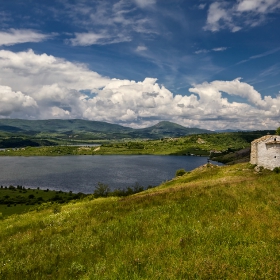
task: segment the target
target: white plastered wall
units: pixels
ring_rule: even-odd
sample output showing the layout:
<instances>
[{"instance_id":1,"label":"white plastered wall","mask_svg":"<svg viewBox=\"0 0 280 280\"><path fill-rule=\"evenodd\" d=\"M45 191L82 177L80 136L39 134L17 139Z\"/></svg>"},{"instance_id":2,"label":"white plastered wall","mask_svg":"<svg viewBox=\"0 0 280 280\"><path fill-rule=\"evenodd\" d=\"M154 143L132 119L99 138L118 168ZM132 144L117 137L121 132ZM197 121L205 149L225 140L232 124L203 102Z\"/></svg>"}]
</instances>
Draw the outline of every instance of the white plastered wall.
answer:
<instances>
[{"instance_id":1,"label":"white plastered wall","mask_svg":"<svg viewBox=\"0 0 280 280\"><path fill-rule=\"evenodd\" d=\"M272 170L276 167L280 167L280 136L278 136L272 135L272 136L264 141L257 143L257 160L256 164L259 166L263 166L265 168Z\"/></svg>"}]
</instances>

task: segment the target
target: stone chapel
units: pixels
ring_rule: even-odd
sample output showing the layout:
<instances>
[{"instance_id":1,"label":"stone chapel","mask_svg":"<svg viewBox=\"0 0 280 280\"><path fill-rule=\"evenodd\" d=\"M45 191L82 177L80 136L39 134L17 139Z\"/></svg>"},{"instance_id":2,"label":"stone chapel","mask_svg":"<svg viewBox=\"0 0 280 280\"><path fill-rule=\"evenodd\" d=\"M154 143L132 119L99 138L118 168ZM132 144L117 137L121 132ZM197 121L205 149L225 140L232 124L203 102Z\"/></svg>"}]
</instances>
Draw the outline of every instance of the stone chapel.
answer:
<instances>
[{"instance_id":1,"label":"stone chapel","mask_svg":"<svg viewBox=\"0 0 280 280\"><path fill-rule=\"evenodd\" d=\"M250 162L251 164L255 164L259 166L263 166L265 168L272 170L276 167L280 167L280 136L278 135L267 135L262 137L251 142L251 149Z\"/></svg>"}]
</instances>

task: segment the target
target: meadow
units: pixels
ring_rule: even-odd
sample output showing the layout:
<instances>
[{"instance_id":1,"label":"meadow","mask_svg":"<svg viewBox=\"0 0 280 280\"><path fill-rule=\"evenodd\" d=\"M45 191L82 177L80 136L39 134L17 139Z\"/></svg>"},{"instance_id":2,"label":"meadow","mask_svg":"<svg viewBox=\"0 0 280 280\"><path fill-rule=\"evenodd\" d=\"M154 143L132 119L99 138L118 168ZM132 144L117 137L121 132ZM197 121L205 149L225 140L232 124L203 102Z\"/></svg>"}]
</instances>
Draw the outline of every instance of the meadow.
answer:
<instances>
[{"instance_id":1,"label":"meadow","mask_svg":"<svg viewBox=\"0 0 280 280\"><path fill-rule=\"evenodd\" d=\"M0 220L0 279L177 279L279 279L280 273L280 174L266 170L256 173L250 164L244 163L230 166L219 167L209 164L177 177L155 188L125 197L115 197L97 198L93 195L65 204L57 212L51 205L20 215L13 215Z\"/></svg>"}]
</instances>

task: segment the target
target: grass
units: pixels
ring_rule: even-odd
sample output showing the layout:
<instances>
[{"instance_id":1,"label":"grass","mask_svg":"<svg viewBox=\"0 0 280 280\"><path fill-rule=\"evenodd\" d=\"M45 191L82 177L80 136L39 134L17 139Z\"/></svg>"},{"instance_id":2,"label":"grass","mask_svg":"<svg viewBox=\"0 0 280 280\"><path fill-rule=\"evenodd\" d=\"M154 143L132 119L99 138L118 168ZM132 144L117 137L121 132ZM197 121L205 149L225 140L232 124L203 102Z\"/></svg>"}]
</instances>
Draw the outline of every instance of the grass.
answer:
<instances>
[{"instance_id":1,"label":"grass","mask_svg":"<svg viewBox=\"0 0 280 280\"><path fill-rule=\"evenodd\" d=\"M0 221L0 279L177 279L278 279L280 275L280 175L266 170L256 174L249 164L238 164L238 165L219 167L207 165L170 181L156 188L123 198L112 197L94 199L92 195L80 201L64 204L60 212L54 213L53 208L46 208L20 215L14 215Z\"/></svg>"}]
</instances>

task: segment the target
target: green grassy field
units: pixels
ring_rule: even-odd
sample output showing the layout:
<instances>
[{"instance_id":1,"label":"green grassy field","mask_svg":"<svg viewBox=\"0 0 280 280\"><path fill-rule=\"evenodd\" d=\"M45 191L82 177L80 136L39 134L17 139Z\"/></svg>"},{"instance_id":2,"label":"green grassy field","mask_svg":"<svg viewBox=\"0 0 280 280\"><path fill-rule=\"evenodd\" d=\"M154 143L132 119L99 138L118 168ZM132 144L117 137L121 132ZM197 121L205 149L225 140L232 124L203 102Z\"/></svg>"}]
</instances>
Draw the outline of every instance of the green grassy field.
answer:
<instances>
[{"instance_id":1,"label":"green grassy field","mask_svg":"<svg viewBox=\"0 0 280 280\"><path fill-rule=\"evenodd\" d=\"M265 170L260 173L255 173L251 165L246 163L229 166L218 167L211 165L206 165L155 188L130 196L122 198L111 197L95 199L92 195L82 200L63 205L55 214L51 206L21 215L16 215L0 220L0 279L177 279L280 279L280 174Z\"/></svg>"}]
</instances>

